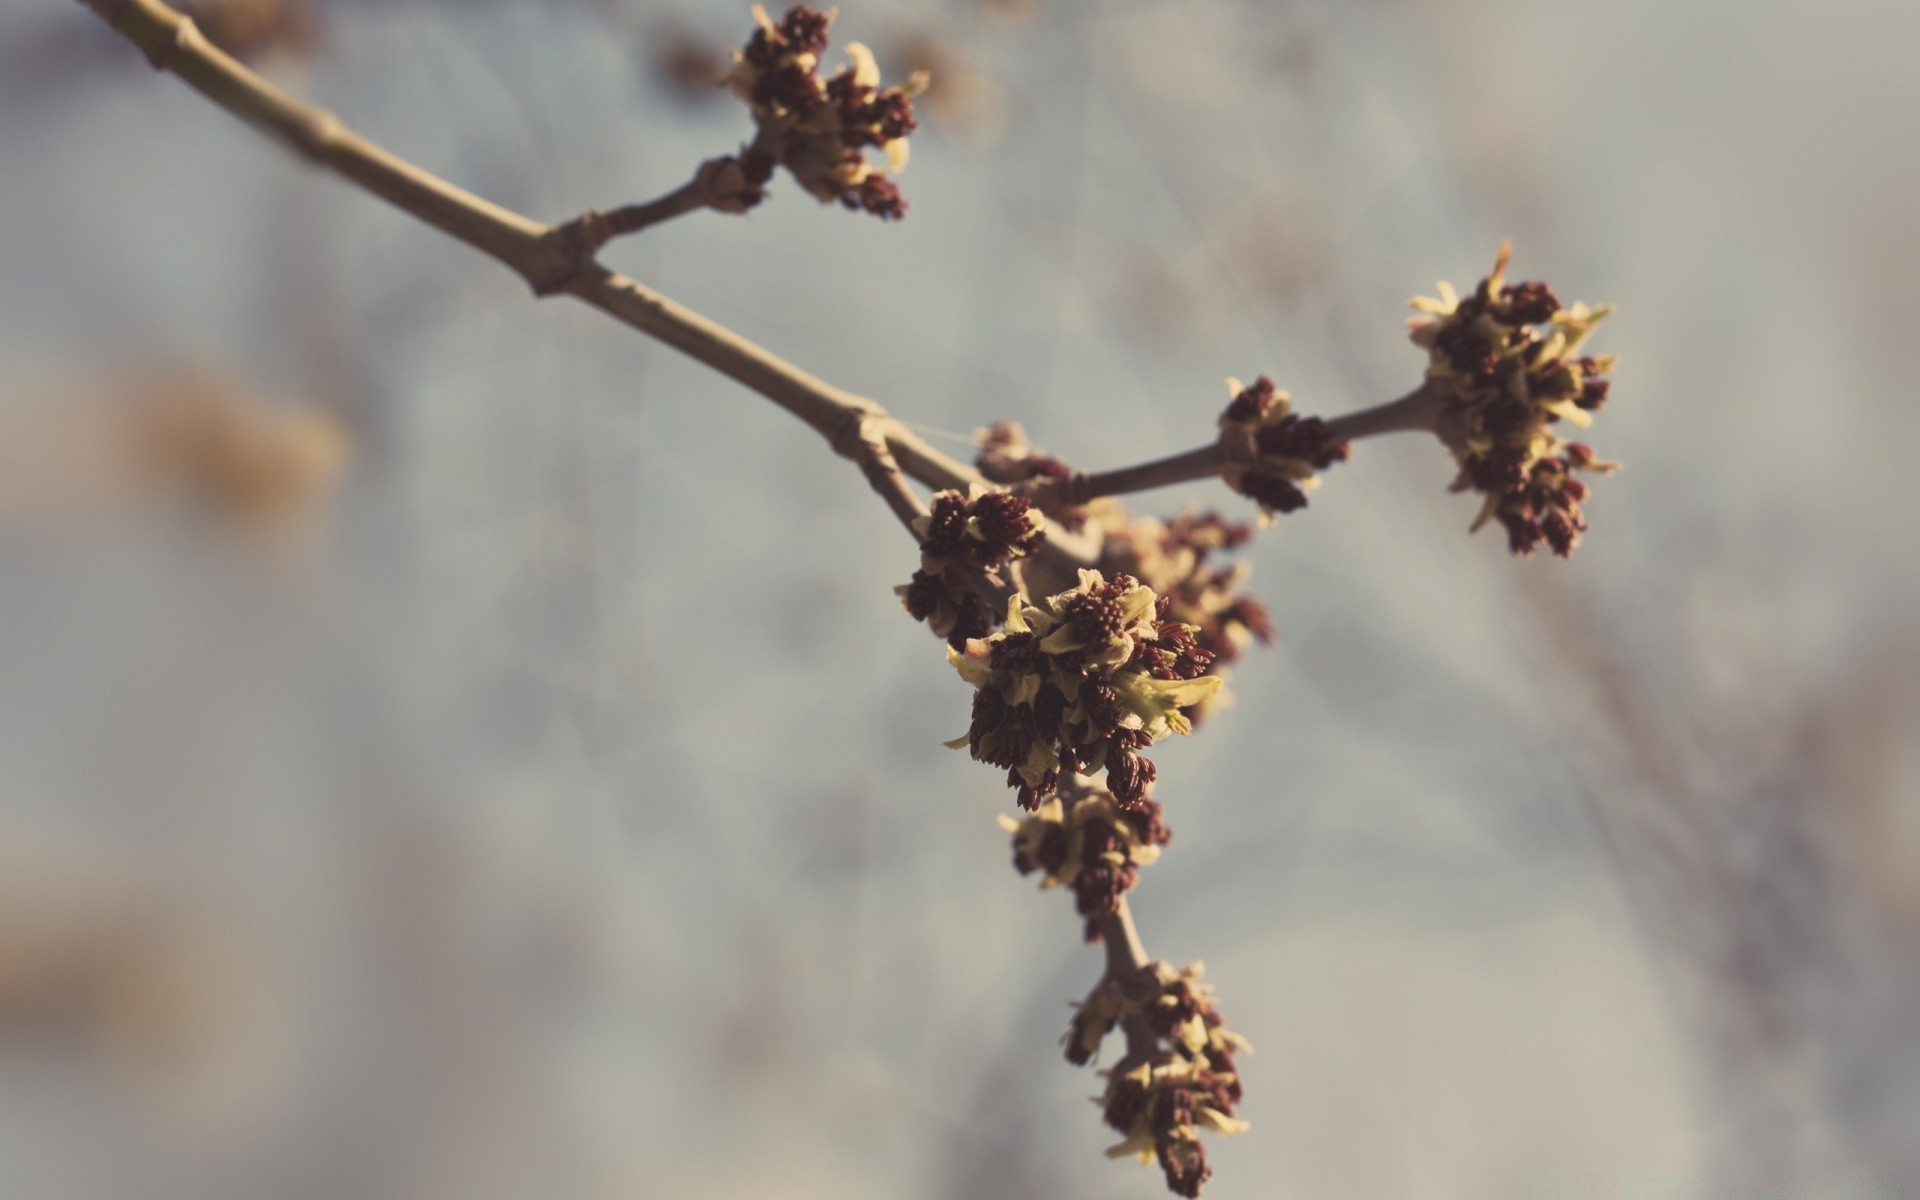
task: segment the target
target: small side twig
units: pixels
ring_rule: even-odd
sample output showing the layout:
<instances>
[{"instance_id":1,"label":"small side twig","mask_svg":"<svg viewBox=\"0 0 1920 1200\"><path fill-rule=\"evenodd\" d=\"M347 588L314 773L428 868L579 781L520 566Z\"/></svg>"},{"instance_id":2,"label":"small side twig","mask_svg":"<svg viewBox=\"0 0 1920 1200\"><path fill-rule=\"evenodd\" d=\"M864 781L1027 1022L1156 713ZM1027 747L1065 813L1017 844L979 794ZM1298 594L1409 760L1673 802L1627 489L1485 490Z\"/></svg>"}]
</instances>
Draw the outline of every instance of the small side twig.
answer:
<instances>
[{"instance_id":1,"label":"small side twig","mask_svg":"<svg viewBox=\"0 0 1920 1200\"><path fill-rule=\"evenodd\" d=\"M1217 441L1167 457L1132 466L1094 473L1081 473L1042 482L1034 488L1035 499L1051 505L1074 506L1101 497L1128 494L1218 476L1225 460ZM1403 431L1437 431L1441 411L1439 399L1424 386L1396 400L1325 421L1326 432L1334 439L1345 440Z\"/></svg>"},{"instance_id":2,"label":"small side twig","mask_svg":"<svg viewBox=\"0 0 1920 1200\"><path fill-rule=\"evenodd\" d=\"M1101 921L1102 940L1107 954L1105 973L1108 978L1121 982L1137 980L1150 961L1132 917L1130 907L1124 895L1119 898L1116 911ZM1151 1060L1159 1051L1159 1040L1140 1014L1130 1014L1121 1020L1127 1048L1117 1069L1126 1069L1138 1063Z\"/></svg>"},{"instance_id":3,"label":"small side twig","mask_svg":"<svg viewBox=\"0 0 1920 1200\"><path fill-rule=\"evenodd\" d=\"M855 413L849 415L842 430L831 439L833 450L856 463L871 486L905 527L919 537L914 525L918 519L927 515L929 510L907 482L885 438L885 422L869 414Z\"/></svg>"}]
</instances>

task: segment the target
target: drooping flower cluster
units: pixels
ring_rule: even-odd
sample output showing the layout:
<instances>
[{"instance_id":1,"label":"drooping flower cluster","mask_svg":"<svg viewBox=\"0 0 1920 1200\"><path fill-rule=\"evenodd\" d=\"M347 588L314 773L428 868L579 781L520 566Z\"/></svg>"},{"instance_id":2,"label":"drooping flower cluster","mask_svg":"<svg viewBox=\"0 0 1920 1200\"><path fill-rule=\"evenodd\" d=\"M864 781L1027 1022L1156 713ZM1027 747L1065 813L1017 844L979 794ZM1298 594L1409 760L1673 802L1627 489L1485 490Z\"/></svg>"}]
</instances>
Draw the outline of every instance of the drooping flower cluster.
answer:
<instances>
[{"instance_id":1,"label":"drooping flower cluster","mask_svg":"<svg viewBox=\"0 0 1920 1200\"><path fill-rule=\"evenodd\" d=\"M1012 560L1030 553L1045 539L1030 500L1023 496L989 490L977 484L967 494L946 490L933 496L929 514L915 521L914 530L921 540L921 565L910 582L895 589L908 613L958 649L970 639L983 637L992 631L997 616L982 594L981 583L1000 580L997 571Z\"/></svg>"},{"instance_id":2,"label":"drooping flower cluster","mask_svg":"<svg viewBox=\"0 0 1920 1200\"><path fill-rule=\"evenodd\" d=\"M1227 521L1215 511L1183 513L1165 522L1148 517L1130 517L1117 503L1101 512L1105 533L1100 567L1107 572L1125 572L1142 580L1164 600L1169 618L1193 627L1193 640L1213 657L1209 673L1224 678L1226 665L1237 659L1248 641L1270 642L1275 635L1270 615L1263 603L1243 590L1251 565L1244 562L1221 564L1214 560L1215 553L1236 549L1252 537L1250 525ZM1225 688L1186 712L1196 725L1209 710L1230 701Z\"/></svg>"},{"instance_id":3,"label":"drooping flower cluster","mask_svg":"<svg viewBox=\"0 0 1920 1200\"><path fill-rule=\"evenodd\" d=\"M1105 772L1107 787L1124 807L1143 801L1156 773L1153 763L1136 752L1170 733L1190 733L1192 724L1183 712L1218 690L1220 679L1206 675L1213 657L1193 640L1193 628L1167 618L1154 591L1132 577L1082 569L1078 586L1037 603L1010 600L1005 625L990 637L973 639L948 655L959 674L976 688L969 734L951 744L968 746L974 759L1005 768L1022 807L1034 811L1055 792L1063 775Z\"/></svg>"},{"instance_id":4,"label":"drooping flower cluster","mask_svg":"<svg viewBox=\"0 0 1920 1200\"><path fill-rule=\"evenodd\" d=\"M1129 1055L1107 1073L1107 1091L1101 1102L1106 1122L1126 1139L1108 1151L1110 1156L1138 1155L1143 1163L1157 1158L1173 1193L1195 1198L1211 1173L1198 1133L1203 1128L1227 1135L1244 1132L1248 1124L1234 1116L1243 1094L1235 1055L1251 1050L1244 1038L1226 1028L1198 962L1180 970L1155 960L1131 976L1106 976L1078 1009L1064 1042L1068 1059L1080 1066L1092 1061L1105 1037L1119 1025L1128 1029ZM1137 1045L1151 1039L1151 1052Z\"/></svg>"},{"instance_id":5,"label":"drooping flower cluster","mask_svg":"<svg viewBox=\"0 0 1920 1200\"><path fill-rule=\"evenodd\" d=\"M1317 472L1349 458L1350 442L1335 437L1321 419L1292 412L1288 393L1277 388L1263 375L1247 387L1232 379L1227 382L1233 398L1219 419L1223 480L1234 490L1258 502L1263 520L1307 506L1305 491L1318 485Z\"/></svg>"},{"instance_id":6,"label":"drooping flower cluster","mask_svg":"<svg viewBox=\"0 0 1920 1200\"><path fill-rule=\"evenodd\" d=\"M758 202L775 166L784 166L804 189L819 199L895 221L904 216L907 206L893 180L867 162L866 150L880 148L894 174L906 167L909 135L917 126L912 97L926 87L926 75L917 73L900 86L882 88L875 59L865 44L849 43L844 48L851 65L823 80L818 73L833 16L802 4L789 9L777 23L757 4L753 10L758 27L743 50L736 52L728 86L750 106L759 134L737 159L715 160L740 171L744 207Z\"/></svg>"},{"instance_id":7,"label":"drooping flower cluster","mask_svg":"<svg viewBox=\"0 0 1920 1200\"><path fill-rule=\"evenodd\" d=\"M1585 343L1612 306L1563 305L1542 282L1505 283L1511 248L1503 244L1491 274L1465 299L1443 281L1437 297L1417 297L1411 304L1421 315L1408 321L1412 339L1429 353L1426 386L1443 404L1440 432L1461 468L1452 490L1477 492L1485 497L1474 530L1496 518L1506 527L1512 552L1526 556L1543 542L1562 558L1572 553L1587 525L1580 506L1588 490L1574 472L1606 472L1618 465L1597 460L1589 447L1561 439L1552 428L1562 422L1585 429L1609 397L1614 356L1582 354Z\"/></svg>"},{"instance_id":8,"label":"drooping flower cluster","mask_svg":"<svg viewBox=\"0 0 1920 1200\"><path fill-rule=\"evenodd\" d=\"M1067 887L1074 892L1077 912L1085 919L1086 940L1101 941L1101 920L1118 912L1120 898L1136 884L1140 867L1153 863L1172 834L1161 821L1162 809L1156 802L1143 797L1124 807L1109 793L1091 788L1069 787L1044 802L1024 820L1002 815L1001 824L1012 835L1014 867L1023 875L1041 873L1041 888Z\"/></svg>"}]
</instances>

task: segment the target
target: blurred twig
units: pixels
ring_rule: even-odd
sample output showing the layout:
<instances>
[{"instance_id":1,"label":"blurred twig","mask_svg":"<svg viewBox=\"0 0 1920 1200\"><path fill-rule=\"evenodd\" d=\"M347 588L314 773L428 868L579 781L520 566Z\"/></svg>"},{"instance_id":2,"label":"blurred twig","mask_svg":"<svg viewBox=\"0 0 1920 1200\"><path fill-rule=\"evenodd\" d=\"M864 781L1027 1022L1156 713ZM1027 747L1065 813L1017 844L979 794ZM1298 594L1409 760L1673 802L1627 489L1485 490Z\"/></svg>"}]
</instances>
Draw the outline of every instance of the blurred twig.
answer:
<instances>
[{"instance_id":1,"label":"blurred twig","mask_svg":"<svg viewBox=\"0 0 1920 1200\"><path fill-rule=\"evenodd\" d=\"M1727 1140L1725 1172L1791 1191L1842 1170L1856 1179L1897 1180L1916 1167L1912 1139L1889 1129L1888 1110L1899 1096L1862 1102L1867 1091L1913 1094L1915 1066L1906 1049L1920 1004L1920 981L1902 948L1898 914L1874 913L1872 859L1863 848L1899 860L1898 839L1868 836L1862 845L1847 846L1848 825L1877 819L1875 789L1892 787L1873 761L1888 759L1888 745L1864 723L1835 718L1816 701L1750 727L1686 736L1678 726L1680 706L1629 667L1577 590L1546 576L1529 577L1528 605L1554 647L1547 664L1550 696L1593 749L1596 770L1586 797L1617 871L1653 942L1681 965L1681 1011L1704 1047L1700 1057ZM1869 678L1864 689L1872 696L1882 680Z\"/></svg>"}]
</instances>

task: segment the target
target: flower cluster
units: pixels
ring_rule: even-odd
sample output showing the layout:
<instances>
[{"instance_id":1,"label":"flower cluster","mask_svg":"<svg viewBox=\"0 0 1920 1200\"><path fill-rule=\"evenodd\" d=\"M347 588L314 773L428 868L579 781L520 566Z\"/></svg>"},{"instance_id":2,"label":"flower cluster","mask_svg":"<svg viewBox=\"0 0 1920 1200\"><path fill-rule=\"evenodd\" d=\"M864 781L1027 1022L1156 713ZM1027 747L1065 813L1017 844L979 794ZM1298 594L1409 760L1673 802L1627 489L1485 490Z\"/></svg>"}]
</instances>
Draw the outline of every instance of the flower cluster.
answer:
<instances>
[{"instance_id":1,"label":"flower cluster","mask_svg":"<svg viewBox=\"0 0 1920 1200\"><path fill-rule=\"evenodd\" d=\"M918 519L913 526L922 543L922 564L908 584L895 588L907 612L958 649L970 639L983 637L992 631L997 616L982 595L980 584L1005 564L1034 550L1045 537L1030 502L1025 496L989 490L977 484L966 494L949 490L934 495L928 515Z\"/></svg>"},{"instance_id":2,"label":"flower cluster","mask_svg":"<svg viewBox=\"0 0 1920 1200\"><path fill-rule=\"evenodd\" d=\"M1206 674L1213 657L1193 640L1193 628L1167 618L1154 591L1130 576L1082 569L1078 586L1034 604L1017 595L1010 600L1005 625L990 637L973 639L948 654L957 671L976 688L969 733L950 744L968 746L974 759L1005 768L1022 807L1034 811L1057 790L1062 774L1105 772L1107 788L1124 807L1143 802L1156 773L1153 763L1136 752L1172 732L1188 734L1193 726L1183 712L1214 693L1222 681Z\"/></svg>"},{"instance_id":3,"label":"flower cluster","mask_svg":"<svg viewBox=\"0 0 1920 1200\"><path fill-rule=\"evenodd\" d=\"M758 4L753 9L758 27L743 50L736 52L728 86L750 107L758 129L755 140L738 158L715 161L734 164L741 176L743 205L756 204L775 165L785 166L803 188L823 202L838 201L846 207L897 221L908 208L894 182L867 162L866 149L880 148L895 174L906 166L908 155L907 137L917 126L912 97L926 87L926 75L918 73L901 86L883 88L872 52L859 42L844 46L851 65L823 80L818 72L833 16L802 4L789 9L777 23Z\"/></svg>"},{"instance_id":4,"label":"flower cluster","mask_svg":"<svg viewBox=\"0 0 1920 1200\"><path fill-rule=\"evenodd\" d=\"M1101 920L1118 912L1120 898L1136 884L1140 868L1155 861L1172 834L1161 821L1162 811L1156 802L1143 798L1123 807L1110 793L1089 788L1068 788L1044 802L1024 820L1002 815L1001 824L1012 835L1014 867L1023 875L1040 872L1042 888L1067 887L1074 892L1077 912L1085 919L1086 941L1102 940Z\"/></svg>"},{"instance_id":5,"label":"flower cluster","mask_svg":"<svg viewBox=\"0 0 1920 1200\"><path fill-rule=\"evenodd\" d=\"M1421 315L1408 321L1413 341L1428 351L1427 387L1443 404L1440 431L1461 469L1453 490L1473 490L1485 498L1474 529L1496 518L1508 529L1511 550L1524 556L1544 542L1558 555L1569 556L1587 526L1579 505L1588 492L1575 471L1605 472L1617 465L1598 461L1588 447L1559 438L1552 427L1562 422L1584 429L1609 398L1613 356L1582 354L1583 345L1612 306L1562 305L1544 282L1505 283L1510 247L1502 245L1492 272L1464 299L1443 281L1437 297L1417 297L1411 304Z\"/></svg>"},{"instance_id":6,"label":"flower cluster","mask_svg":"<svg viewBox=\"0 0 1920 1200\"><path fill-rule=\"evenodd\" d=\"M1022 427L1016 422L1000 422L975 433L980 448L975 465L984 477L996 483L1011 486L1070 478L1074 473L1071 467L1056 457L1042 453L1030 444ZM1042 500L1043 512L1069 532L1078 533L1084 528L1089 517L1089 506L1052 504ZM1043 488L1038 494L1046 496Z\"/></svg>"},{"instance_id":7,"label":"flower cluster","mask_svg":"<svg viewBox=\"0 0 1920 1200\"><path fill-rule=\"evenodd\" d=\"M1582 442L1565 442L1553 453L1536 460L1527 468L1520 487L1502 491L1493 497L1492 518L1499 520L1508 532L1510 549L1517 555L1529 556L1543 541L1557 556L1568 557L1588 527L1581 505L1588 495L1588 486L1574 474L1578 471L1609 472L1619 464L1597 460L1591 447Z\"/></svg>"},{"instance_id":8,"label":"flower cluster","mask_svg":"<svg viewBox=\"0 0 1920 1200\"><path fill-rule=\"evenodd\" d=\"M1237 379L1227 381L1233 398L1219 419L1222 476L1229 487L1259 503L1263 520L1307 506L1305 491L1318 485L1317 472L1349 458L1351 443L1335 437L1321 419L1292 413L1288 393L1277 388L1265 375L1244 388Z\"/></svg>"},{"instance_id":9,"label":"flower cluster","mask_svg":"<svg viewBox=\"0 0 1920 1200\"><path fill-rule=\"evenodd\" d=\"M1209 673L1224 677L1224 667L1238 658L1248 641L1271 642L1274 630L1267 607L1242 589L1252 566L1244 562L1220 564L1213 559L1217 552L1234 550L1252 538L1250 525L1228 521L1215 512L1183 513L1165 522L1148 517L1130 517L1116 504L1101 514L1105 521L1101 566L1106 572L1124 572L1140 579L1163 599L1170 619L1193 627L1193 640L1213 658ZM1229 698L1224 688L1185 714L1197 724L1209 709L1227 702Z\"/></svg>"},{"instance_id":10,"label":"flower cluster","mask_svg":"<svg viewBox=\"0 0 1920 1200\"><path fill-rule=\"evenodd\" d=\"M1136 1153L1143 1163L1158 1158L1172 1192L1194 1198L1211 1173L1198 1133L1202 1127L1227 1135L1244 1132L1248 1125L1234 1116L1243 1094L1234 1055L1251 1050L1245 1039L1225 1028L1199 962L1180 970L1155 960L1131 977L1107 975L1078 1009L1065 1041L1067 1058L1080 1066L1091 1061L1107 1034L1121 1024L1129 1031L1129 1056L1107 1074L1107 1091L1101 1101L1106 1122L1126 1139L1107 1152L1114 1158ZM1150 1053L1139 1047L1135 1039L1153 1045Z\"/></svg>"}]
</instances>

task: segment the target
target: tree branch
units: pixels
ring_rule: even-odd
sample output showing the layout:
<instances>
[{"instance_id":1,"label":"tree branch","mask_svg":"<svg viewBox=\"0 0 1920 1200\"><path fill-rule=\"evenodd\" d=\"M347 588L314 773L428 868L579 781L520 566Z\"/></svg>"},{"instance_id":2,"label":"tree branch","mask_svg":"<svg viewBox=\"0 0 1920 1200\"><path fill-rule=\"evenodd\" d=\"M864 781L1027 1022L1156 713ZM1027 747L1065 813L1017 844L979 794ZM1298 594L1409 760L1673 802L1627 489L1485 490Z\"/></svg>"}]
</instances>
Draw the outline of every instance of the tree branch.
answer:
<instances>
[{"instance_id":1,"label":"tree branch","mask_svg":"<svg viewBox=\"0 0 1920 1200\"><path fill-rule=\"evenodd\" d=\"M1089 474L1083 473L1043 482L1034 489L1035 497L1049 504L1078 505L1100 497L1127 494L1217 476L1224 462L1217 442L1138 465ZM1336 439L1347 440L1400 431L1436 431L1440 414L1439 400L1423 385L1397 400L1325 421L1326 430Z\"/></svg>"},{"instance_id":2,"label":"tree branch","mask_svg":"<svg viewBox=\"0 0 1920 1200\"><path fill-rule=\"evenodd\" d=\"M158 0L80 0L142 51L156 68L172 73L221 107L318 164L516 271L536 290L556 279L564 280L561 290L715 369L774 402L832 441L853 417L865 420L905 473L931 488L964 488L979 477L975 471L926 444L873 401L828 384L713 321L597 263L580 264L568 254L556 229L478 197L352 133L335 115L288 95L209 43L188 18Z\"/></svg>"},{"instance_id":3,"label":"tree branch","mask_svg":"<svg viewBox=\"0 0 1920 1200\"><path fill-rule=\"evenodd\" d=\"M884 423L871 416L856 414L846 421L844 429L830 440L834 450L858 464L872 488L880 495L904 526L919 540L919 532L913 527L919 518L928 514L928 508L906 482L901 470L884 437Z\"/></svg>"}]
</instances>

